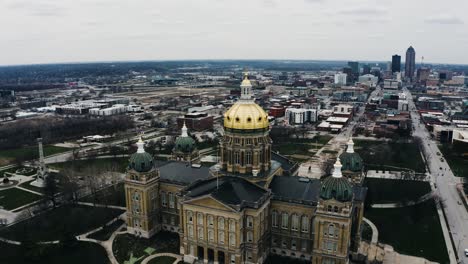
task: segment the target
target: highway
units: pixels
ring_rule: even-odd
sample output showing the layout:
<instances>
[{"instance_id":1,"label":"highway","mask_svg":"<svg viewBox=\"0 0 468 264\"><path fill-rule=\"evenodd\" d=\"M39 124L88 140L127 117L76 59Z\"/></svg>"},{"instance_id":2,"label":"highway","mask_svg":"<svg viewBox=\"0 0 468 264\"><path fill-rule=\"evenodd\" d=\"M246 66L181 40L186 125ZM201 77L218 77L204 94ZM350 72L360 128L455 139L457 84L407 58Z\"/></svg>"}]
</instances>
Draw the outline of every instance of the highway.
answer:
<instances>
[{"instance_id":1,"label":"highway","mask_svg":"<svg viewBox=\"0 0 468 264\"><path fill-rule=\"evenodd\" d=\"M435 142L431 139L430 135L425 126L420 120L420 116L413 101L410 91L405 88L403 90L407 97L413 125L413 136L421 138L423 143L425 157L428 162L428 166L430 171L431 180L437 188L437 192L444 205L444 209L447 219L449 231L452 235L457 254L459 259L459 263L468 264L468 257L465 256L464 249L468 249L468 213L463 205L456 188L456 184L460 182L460 178L454 176L448 164L443 157ZM447 250L453 251L452 247Z\"/></svg>"}]
</instances>

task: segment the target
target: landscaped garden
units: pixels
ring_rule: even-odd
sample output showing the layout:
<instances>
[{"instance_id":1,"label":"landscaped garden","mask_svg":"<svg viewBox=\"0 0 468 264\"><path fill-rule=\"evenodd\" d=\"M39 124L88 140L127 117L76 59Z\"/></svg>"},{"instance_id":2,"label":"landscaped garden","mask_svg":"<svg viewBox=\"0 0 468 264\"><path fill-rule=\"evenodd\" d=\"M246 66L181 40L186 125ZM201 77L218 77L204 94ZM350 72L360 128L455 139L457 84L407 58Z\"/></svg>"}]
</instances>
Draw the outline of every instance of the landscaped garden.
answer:
<instances>
[{"instance_id":1,"label":"landscaped garden","mask_svg":"<svg viewBox=\"0 0 468 264\"><path fill-rule=\"evenodd\" d=\"M354 140L355 144L355 150L363 159L367 169L374 170L391 170L395 171L409 169L423 174L426 171L424 162L421 155L418 145L414 143L405 143L381 141L359 140Z\"/></svg>"},{"instance_id":2,"label":"landscaped garden","mask_svg":"<svg viewBox=\"0 0 468 264\"><path fill-rule=\"evenodd\" d=\"M132 260L132 263L140 263L145 258L150 255L158 253L174 253L178 254L179 250L179 236L174 233L164 231L154 235L151 239L139 238L133 235L127 234L118 235L113 242L113 249L114 255L119 263L124 263L125 261Z\"/></svg>"},{"instance_id":3,"label":"landscaped garden","mask_svg":"<svg viewBox=\"0 0 468 264\"><path fill-rule=\"evenodd\" d=\"M105 264L109 263L107 255L103 247L93 243L75 241L66 244L48 245L39 245L29 244L18 246L0 242L1 253L0 256L0 263L31 264L61 264L65 263L70 264L80 264L84 263L89 264Z\"/></svg>"},{"instance_id":4,"label":"landscaped garden","mask_svg":"<svg viewBox=\"0 0 468 264\"><path fill-rule=\"evenodd\" d=\"M439 148L443 155L445 159L448 163L451 169L455 176L460 177L467 177L468 179L468 150L462 151L461 148L454 147L454 145L450 144L442 144L444 145L439 145Z\"/></svg>"},{"instance_id":5,"label":"landscaped garden","mask_svg":"<svg viewBox=\"0 0 468 264\"><path fill-rule=\"evenodd\" d=\"M364 184L368 188L366 200L366 204L385 203L391 203L406 202L416 200L420 197L426 194L431 192L431 188L429 183L420 181L396 180L388 179L370 178L366 178Z\"/></svg>"},{"instance_id":6,"label":"landscaped garden","mask_svg":"<svg viewBox=\"0 0 468 264\"><path fill-rule=\"evenodd\" d=\"M371 220L377 226L379 233L379 241L393 246L396 251L400 253L423 257L429 260L438 262L442 264L449 263L447 250L434 200L430 200L413 206L398 208L384 209L366 208L365 217Z\"/></svg>"},{"instance_id":7,"label":"landscaped garden","mask_svg":"<svg viewBox=\"0 0 468 264\"><path fill-rule=\"evenodd\" d=\"M0 230L0 237L18 241L42 241L65 240L69 240L75 236L89 231L104 225L124 212L123 210L85 206L73 205L65 205L52 210L47 211L27 220Z\"/></svg>"},{"instance_id":8,"label":"landscaped garden","mask_svg":"<svg viewBox=\"0 0 468 264\"><path fill-rule=\"evenodd\" d=\"M2 207L7 210L12 210L21 206L40 200L42 197L39 195L16 188L8 188L10 189L0 190L0 207Z\"/></svg>"},{"instance_id":9,"label":"landscaped garden","mask_svg":"<svg viewBox=\"0 0 468 264\"><path fill-rule=\"evenodd\" d=\"M0 166L10 164L14 162L18 159L22 161L30 160L39 158L38 153L38 146L30 146L28 147L23 147L15 149L10 149L0 150ZM45 157L46 156L64 152L71 150L69 149L71 148L59 147L51 145L47 145L43 147Z\"/></svg>"}]
</instances>

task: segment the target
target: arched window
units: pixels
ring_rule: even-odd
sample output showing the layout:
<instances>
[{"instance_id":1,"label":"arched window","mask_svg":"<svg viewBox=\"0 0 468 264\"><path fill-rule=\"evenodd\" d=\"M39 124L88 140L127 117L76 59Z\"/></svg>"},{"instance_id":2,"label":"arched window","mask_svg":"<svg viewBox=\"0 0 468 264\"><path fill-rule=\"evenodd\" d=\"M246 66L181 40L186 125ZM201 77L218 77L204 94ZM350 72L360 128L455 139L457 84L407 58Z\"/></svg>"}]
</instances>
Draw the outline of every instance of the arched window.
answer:
<instances>
[{"instance_id":1,"label":"arched window","mask_svg":"<svg viewBox=\"0 0 468 264\"><path fill-rule=\"evenodd\" d=\"M247 216L247 227L249 228L253 228L253 217L251 216Z\"/></svg>"},{"instance_id":2,"label":"arched window","mask_svg":"<svg viewBox=\"0 0 468 264\"><path fill-rule=\"evenodd\" d=\"M295 214L293 214L292 217L292 221L291 228L293 231L297 231L299 227L299 217Z\"/></svg>"},{"instance_id":3,"label":"arched window","mask_svg":"<svg viewBox=\"0 0 468 264\"><path fill-rule=\"evenodd\" d=\"M301 224L302 232L308 232L309 228L309 220L307 216L302 216L302 222Z\"/></svg>"},{"instance_id":4,"label":"arched window","mask_svg":"<svg viewBox=\"0 0 468 264\"><path fill-rule=\"evenodd\" d=\"M223 230L224 228L224 219L223 217L219 217L218 220L218 229Z\"/></svg>"},{"instance_id":5,"label":"arched window","mask_svg":"<svg viewBox=\"0 0 468 264\"><path fill-rule=\"evenodd\" d=\"M212 227L214 224L214 217L212 215L208 215L207 218L208 226Z\"/></svg>"},{"instance_id":6,"label":"arched window","mask_svg":"<svg viewBox=\"0 0 468 264\"><path fill-rule=\"evenodd\" d=\"M246 151L246 163L247 165L251 165L252 163L252 154L249 150L247 153Z\"/></svg>"},{"instance_id":7,"label":"arched window","mask_svg":"<svg viewBox=\"0 0 468 264\"><path fill-rule=\"evenodd\" d=\"M330 205L327 206L327 211L330 212L332 212L332 206Z\"/></svg>"},{"instance_id":8,"label":"arched window","mask_svg":"<svg viewBox=\"0 0 468 264\"><path fill-rule=\"evenodd\" d=\"M193 213L191 211L187 211L187 219L188 223L192 224L193 222Z\"/></svg>"},{"instance_id":9,"label":"arched window","mask_svg":"<svg viewBox=\"0 0 468 264\"><path fill-rule=\"evenodd\" d=\"M236 224L234 219L230 219L229 222L229 231L231 232L235 232L236 230Z\"/></svg>"},{"instance_id":10,"label":"arched window","mask_svg":"<svg viewBox=\"0 0 468 264\"><path fill-rule=\"evenodd\" d=\"M248 231L247 234L247 242L253 242L253 232L252 231Z\"/></svg>"},{"instance_id":11,"label":"arched window","mask_svg":"<svg viewBox=\"0 0 468 264\"><path fill-rule=\"evenodd\" d=\"M338 213L337 212L339 211L338 206L334 206L334 212Z\"/></svg>"},{"instance_id":12,"label":"arched window","mask_svg":"<svg viewBox=\"0 0 468 264\"><path fill-rule=\"evenodd\" d=\"M288 229L289 225L288 221L289 219L289 217L287 213L285 212L283 212L282 215L282 228L284 229Z\"/></svg>"},{"instance_id":13,"label":"arched window","mask_svg":"<svg viewBox=\"0 0 468 264\"><path fill-rule=\"evenodd\" d=\"M273 227L277 227L278 225L277 213L276 211L272 211L272 225Z\"/></svg>"},{"instance_id":14,"label":"arched window","mask_svg":"<svg viewBox=\"0 0 468 264\"><path fill-rule=\"evenodd\" d=\"M197 224L199 225L203 225L204 219L203 220L203 215L202 213L198 213L197 216Z\"/></svg>"}]
</instances>

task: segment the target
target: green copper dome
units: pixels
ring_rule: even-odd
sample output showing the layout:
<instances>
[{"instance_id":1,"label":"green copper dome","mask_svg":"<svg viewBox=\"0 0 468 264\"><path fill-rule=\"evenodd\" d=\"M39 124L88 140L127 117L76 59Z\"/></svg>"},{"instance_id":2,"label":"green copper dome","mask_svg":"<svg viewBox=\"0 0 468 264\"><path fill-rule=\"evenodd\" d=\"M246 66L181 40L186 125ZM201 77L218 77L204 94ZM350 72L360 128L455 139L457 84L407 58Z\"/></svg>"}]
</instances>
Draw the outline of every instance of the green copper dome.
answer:
<instances>
[{"instance_id":1,"label":"green copper dome","mask_svg":"<svg viewBox=\"0 0 468 264\"><path fill-rule=\"evenodd\" d=\"M363 166L363 161L359 154L355 152L354 151L354 143L351 138L348 142L348 146L346 152L345 152L340 155L340 159L342 166L342 170L346 171L350 171L357 172L361 171Z\"/></svg>"},{"instance_id":2,"label":"green copper dome","mask_svg":"<svg viewBox=\"0 0 468 264\"><path fill-rule=\"evenodd\" d=\"M332 199L343 202L347 201L351 201L353 193L353 189L351 183L344 177L342 177L341 170L341 164L338 158L334 166L335 168L332 176L330 176L324 179L321 184L320 197L325 200Z\"/></svg>"},{"instance_id":3,"label":"green copper dome","mask_svg":"<svg viewBox=\"0 0 468 264\"><path fill-rule=\"evenodd\" d=\"M144 144L142 140L140 139L137 144L138 148L137 152L133 154L130 158L129 163L129 169L132 169L138 172L147 172L151 170L154 166L154 161L152 156L148 153L144 151Z\"/></svg>"},{"instance_id":4,"label":"green copper dome","mask_svg":"<svg viewBox=\"0 0 468 264\"><path fill-rule=\"evenodd\" d=\"M187 128L185 124L185 122L182 128L182 130L181 136L180 136L176 139L174 148L176 151L180 151L186 153L188 153L194 150L195 148L195 140L188 135Z\"/></svg>"},{"instance_id":5,"label":"green copper dome","mask_svg":"<svg viewBox=\"0 0 468 264\"><path fill-rule=\"evenodd\" d=\"M181 136L177 138L175 142L175 150L183 152L190 152L195 149L195 141L193 138L189 137L183 137Z\"/></svg>"}]
</instances>

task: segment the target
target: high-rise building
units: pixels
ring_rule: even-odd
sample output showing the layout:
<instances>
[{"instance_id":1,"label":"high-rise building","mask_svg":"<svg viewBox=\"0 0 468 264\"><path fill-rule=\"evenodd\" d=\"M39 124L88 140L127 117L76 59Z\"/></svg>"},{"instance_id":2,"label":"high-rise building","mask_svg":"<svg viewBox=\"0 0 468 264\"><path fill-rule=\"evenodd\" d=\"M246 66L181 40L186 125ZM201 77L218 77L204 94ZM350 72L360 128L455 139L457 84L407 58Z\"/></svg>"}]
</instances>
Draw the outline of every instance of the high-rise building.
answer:
<instances>
[{"instance_id":1,"label":"high-rise building","mask_svg":"<svg viewBox=\"0 0 468 264\"><path fill-rule=\"evenodd\" d=\"M401 56L400 56L396 54L392 56L392 73L399 72L401 72Z\"/></svg>"},{"instance_id":2,"label":"high-rise building","mask_svg":"<svg viewBox=\"0 0 468 264\"><path fill-rule=\"evenodd\" d=\"M351 76L350 81L356 81L359 76L359 63L356 61L349 61L348 63L348 67L351 68L351 73L352 71L353 76ZM349 75L348 77L350 77Z\"/></svg>"},{"instance_id":3,"label":"high-rise building","mask_svg":"<svg viewBox=\"0 0 468 264\"><path fill-rule=\"evenodd\" d=\"M369 64L364 64L363 66L363 70L362 75L370 74L371 70L371 68Z\"/></svg>"},{"instance_id":4,"label":"high-rise building","mask_svg":"<svg viewBox=\"0 0 468 264\"><path fill-rule=\"evenodd\" d=\"M421 68L417 70L417 81L420 82L424 82L428 80L429 78L430 73L430 69L428 68Z\"/></svg>"},{"instance_id":5,"label":"high-rise building","mask_svg":"<svg viewBox=\"0 0 468 264\"><path fill-rule=\"evenodd\" d=\"M334 75L334 83L338 85L346 85L347 83L347 74L345 73L338 73Z\"/></svg>"},{"instance_id":6,"label":"high-rise building","mask_svg":"<svg viewBox=\"0 0 468 264\"><path fill-rule=\"evenodd\" d=\"M415 59L416 53L413 47L411 46L407 49L406 53L405 68L405 77L411 80L412 81L414 76L415 70Z\"/></svg>"}]
</instances>

